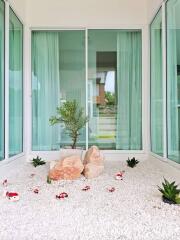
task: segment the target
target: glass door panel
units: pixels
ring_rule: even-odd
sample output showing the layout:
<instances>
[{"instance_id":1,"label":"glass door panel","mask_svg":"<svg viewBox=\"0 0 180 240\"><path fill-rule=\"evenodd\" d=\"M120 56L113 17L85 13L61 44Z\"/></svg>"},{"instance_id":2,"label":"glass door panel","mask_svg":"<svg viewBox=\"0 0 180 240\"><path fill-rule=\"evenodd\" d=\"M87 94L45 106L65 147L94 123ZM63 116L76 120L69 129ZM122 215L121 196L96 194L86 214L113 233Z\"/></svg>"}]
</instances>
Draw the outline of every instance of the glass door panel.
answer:
<instances>
[{"instance_id":1,"label":"glass door panel","mask_svg":"<svg viewBox=\"0 0 180 240\"><path fill-rule=\"evenodd\" d=\"M151 25L151 148L152 152L153 152L161 156L163 156L164 151L163 150L163 96L163 88L162 67L162 10L160 10L158 14L156 16Z\"/></svg>"},{"instance_id":2,"label":"glass door panel","mask_svg":"<svg viewBox=\"0 0 180 240\"><path fill-rule=\"evenodd\" d=\"M57 106L62 105L64 102L69 101L76 100L79 105L85 109L86 105L86 92L85 69L85 31L77 30L63 30L61 31L33 31L32 34L32 113L33 117L32 134L33 138L32 145L33 150L45 151L50 150L59 150L60 147L69 146L72 144L71 140L64 128L62 124L51 127L49 121L50 117L56 115L56 110ZM86 135L85 127L80 133L79 141L76 146L85 147Z\"/></svg>"},{"instance_id":3,"label":"glass door panel","mask_svg":"<svg viewBox=\"0 0 180 240\"><path fill-rule=\"evenodd\" d=\"M141 113L142 109L141 82L142 78L141 59L142 52L141 51L141 31L107 30L89 30L88 33L88 90L88 106L90 119L89 126L89 146L96 145L103 149L138 150L142 149L142 118Z\"/></svg>"},{"instance_id":4,"label":"glass door panel","mask_svg":"<svg viewBox=\"0 0 180 240\"><path fill-rule=\"evenodd\" d=\"M9 157L13 156L23 152L23 25L12 10L10 7L9 26Z\"/></svg>"},{"instance_id":5,"label":"glass door panel","mask_svg":"<svg viewBox=\"0 0 180 240\"><path fill-rule=\"evenodd\" d=\"M1 0L0 3L0 160L4 159L4 43L4 28L5 10L5 5L3 1Z\"/></svg>"},{"instance_id":6,"label":"glass door panel","mask_svg":"<svg viewBox=\"0 0 180 240\"><path fill-rule=\"evenodd\" d=\"M180 21L179 16L180 4L180 0L176 1L168 1L166 5L167 9L167 107L168 129L168 158L175 161L180 163L180 107L179 103L180 87Z\"/></svg>"}]
</instances>

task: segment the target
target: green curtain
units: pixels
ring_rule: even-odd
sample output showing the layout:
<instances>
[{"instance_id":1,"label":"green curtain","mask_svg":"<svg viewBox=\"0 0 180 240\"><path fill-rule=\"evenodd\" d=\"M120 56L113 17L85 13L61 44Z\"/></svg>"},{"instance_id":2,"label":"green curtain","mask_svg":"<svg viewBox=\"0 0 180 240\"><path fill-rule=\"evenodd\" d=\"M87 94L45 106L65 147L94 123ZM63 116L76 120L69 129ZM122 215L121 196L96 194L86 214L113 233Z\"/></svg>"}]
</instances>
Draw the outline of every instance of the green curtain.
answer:
<instances>
[{"instance_id":1,"label":"green curtain","mask_svg":"<svg viewBox=\"0 0 180 240\"><path fill-rule=\"evenodd\" d=\"M59 61L60 83L60 102L61 106L65 101L70 101L75 100L78 102L79 106L83 107L85 112L86 106L86 93L85 88L86 90L85 71L85 31L77 30L60 30L59 33ZM60 147L66 146L70 146L72 141L67 133L65 128L61 124L61 140ZM85 127L80 131L80 135L78 139L77 146L85 148L86 135L86 131Z\"/></svg>"},{"instance_id":2,"label":"green curtain","mask_svg":"<svg viewBox=\"0 0 180 240\"><path fill-rule=\"evenodd\" d=\"M4 2L2 1L0 1L0 160L4 159L4 19L5 9Z\"/></svg>"},{"instance_id":3,"label":"green curtain","mask_svg":"<svg viewBox=\"0 0 180 240\"><path fill-rule=\"evenodd\" d=\"M59 104L60 96L60 86L59 63L59 43L58 32L54 32L34 31L32 34L32 113L33 117L32 128L32 146L33 150L54 150L59 149L60 136L59 131L59 126L57 125L52 127L49 123L49 118L56 114L56 108Z\"/></svg>"},{"instance_id":4,"label":"green curtain","mask_svg":"<svg viewBox=\"0 0 180 240\"><path fill-rule=\"evenodd\" d=\"M152 152L153 152L161 156L163 156L163 89L162 68L162 12L161 9L152 23L151 26L151 148Z\"/></svg>"},{"instance_id":5,"label":"green curtain","mask_svg":"<svg viewBox=\"0 0 180 240\"><path fill-rule=\"evenodd\" d=\"M117 126L116 145L116 149L125 150L142 150L142 87L142 47L141 32L137 31L134 32L122 31L118 34L117 43L117 95L118 93L117 102Z\"/></svg>"},{"instance_id":6,"label":"green curtain","mask_svg":"<svg viewBox=\"0 0 180 240\"><path fill-rule=\"evenodd\" d=\"M9 34L9 156L13 156L22 152L23 150L23 27L21 23L12 10L10 8L10 12L9 27L10 25Z\"/></svg>"},{"instance_id":7,"label":"green curtain","mask_svg":"<svg viewBox=\"0 0 180 240\"><path fill-rule=\"evenodd\" d=\"M177 25L178 23L176 21L178 13L179 14L176 10L180 2L178 1L168 1L167 6L167 100L168 122L168 158L172 159L172 160L180 162L179 139L179 135L178 112L178 91L177 86L178 88L177 77L177 69L178 63L180 66L180 59L178 56L178 45L180 44L177 38L178 36L178 30L179 26Z\"/></svg>"}]
</instances>

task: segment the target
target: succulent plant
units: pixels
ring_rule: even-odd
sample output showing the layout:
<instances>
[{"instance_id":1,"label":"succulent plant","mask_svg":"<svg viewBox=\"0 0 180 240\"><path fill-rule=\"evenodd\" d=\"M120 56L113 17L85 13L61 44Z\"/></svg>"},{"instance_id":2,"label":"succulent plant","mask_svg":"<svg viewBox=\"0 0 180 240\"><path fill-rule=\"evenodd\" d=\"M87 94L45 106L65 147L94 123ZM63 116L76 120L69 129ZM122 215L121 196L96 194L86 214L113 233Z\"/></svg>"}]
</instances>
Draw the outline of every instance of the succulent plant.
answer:
<instances>
[{"instance_id":1,"label":"succulent plant","mask_svg":"<svg viewBox=\"0 0 180 240\"><path fill-rule=\"evenodd\" d=\"M134 158L136 157L134 157L131 159L128 158L127 163L128 166L132 168L133 168L140 162Z\"/></svg>"},{"instance_id":2,"label":"succulent plant","mask_svg":"<svg viewBox=\"0 0 180 240\"><path fill-rule=\"evenodd\" d=\"M32 163L33 166L35 167L46 164L46 162L42 160L42 157L41 159L38 155L36 158L33 158Z\"/></svg>"},{"instance_id":3,"label":"succulent plant","mask_svg":"<svg viewBox=\"0 0 180 240\"><path fill-rule=\"evenodd\" d=\"M158 189L162 194L163 201L171 204L180 204L180 189L178 189L178 185L175 184L175 181L171 183L169 182L164 178L164 182L162 184L163 188L160 188L158 185Z\"/></svg>"}]
</instances>

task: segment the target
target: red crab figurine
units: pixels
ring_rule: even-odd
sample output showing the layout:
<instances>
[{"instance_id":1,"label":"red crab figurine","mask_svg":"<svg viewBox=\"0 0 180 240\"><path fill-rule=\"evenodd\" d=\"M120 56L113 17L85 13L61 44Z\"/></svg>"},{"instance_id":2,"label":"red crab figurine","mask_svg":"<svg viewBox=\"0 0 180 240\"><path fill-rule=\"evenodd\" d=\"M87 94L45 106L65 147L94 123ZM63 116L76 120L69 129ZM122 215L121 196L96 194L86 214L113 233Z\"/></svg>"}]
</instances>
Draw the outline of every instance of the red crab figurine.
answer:
<instances>
[{"instance_id":1,"label":"red crab figurine","mask_svg":"<svg viewBox=\"0 0 180 240\"><path fill-rule=\"evenodd\" d=\"M68 198L68 194L65 192L63 192L58 195L56 195L56 199L61 199Z\"/></svg>"},{"instance_id":2,"label":"red crab figurine","mask_svg":"<svg viewBox=\"0 0 180 240\"><path fill-rule=\"evenodd\" d=\"M82 190L82 191L86 191L90 190L90 186L85 186Z\"/></svg>"},{"instance_id":3,"label":"red crab figurine","mask_svg":"<svg viewBox=\"0 0 180 240\"><path fill-rule=\"evenodd\" d=\"M19 194L15 192L6 192L6 196L10 201L14 202L19 200Z\"/></svg>"},{"instance_id":4,"label":"red crab figurine","mask_svg":"<svg viewBox=\"0 0 180 240\"><path fill-rule=\"evenodd\" d=\"M123 180L124 171L122 171L118 172L115 176L115 179L118 180Z\"/></svg>"},{"instance_id":5,"label":"red crab figurine","mask_svg":"<svg viewBox=\"0 0 180 240\"><path fill-rule=\"evenodd\" d=\"M108 189L106 189L110 192L114 192L115 190L115 188L113 187Z\"/></svg>"}]
</instances>

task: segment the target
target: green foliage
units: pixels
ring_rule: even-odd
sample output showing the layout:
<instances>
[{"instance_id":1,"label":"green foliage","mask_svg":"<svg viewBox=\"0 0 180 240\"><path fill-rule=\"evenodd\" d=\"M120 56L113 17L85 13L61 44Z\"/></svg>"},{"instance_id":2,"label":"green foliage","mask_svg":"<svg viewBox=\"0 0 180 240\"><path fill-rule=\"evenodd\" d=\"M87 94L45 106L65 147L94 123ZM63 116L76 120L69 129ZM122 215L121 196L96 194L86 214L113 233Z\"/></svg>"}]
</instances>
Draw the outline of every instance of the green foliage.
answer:
<instances>
[{"instance_id":1,"label":"green foliage","mask_svg":"<svg viewBox=\"0 0 180 240\"><path fill-rule=\"evenodd\" d=\"M106 92L105 93L105 98L107 102L107 105L115 105L115 99L116 101L115 96L115 94L108 91Z\"/></svg>"},{"instance_id":2,"label":"green foliage","mask_svg":"<svg viewBox=\"0 0 180 240\"><path fill-rule=\"evenodd\" d=\"M50 180L49 176L47 176L47 183L50 184L51 184L51 178Z\"/></svg>"},{"instance_id":3,"label":"green foliage","mask_svg":"<svg viewBox=\"0 0 180 240\"><path fill-rule=\"evenodd\" d=\"M158 190L163 194L163 198L164 198L175 204L180 204L180 189L178 189L178 185L175 185L175 181L171 183L169 182L164 178L164 182L162 184L163 188L160 188L158 185Z\"/></svg>"},{"instance_id":4,"label":"green foliage","mask_svg":"<svg viewBox=\"0 0 180 240\"><path fill-rule=\"evenodd\" d=\"M133 168L140 162L134 158L136 157L134 157L131 159L128 158L127 163L128 166L132 168Z\"/></svg>"},{"instance_id":5,"label":"green foliage","mask_svg":"<svg viewBox=\"0 0 180 240\"><path fill-rule=\"evenodd\" d=\"M38 155L36 158L33 158L32 163L33 166L35 167L46 164L46 162L42 160L42 157L41 159Z\"/></svg>"},{"instance_id":6,"label":"green foliage","mask_svg":"<svg viewBox=\"0 0 180 240\"><path fill-rule=\"evenodd\" d=\"M76 100L72 100L74 101L68 101L64 103L61 107L57 107L57 116L52 116L49 121L50 121L51 125L57 124L60 123L64 123L66 130L71 138L72 140L72 149L76 148L76 146L77 140L80 134L80 130L85 126L88 119L84 114L83 108L79 107L78 102L77 104Z\"/></svg>"}]
</instances>

